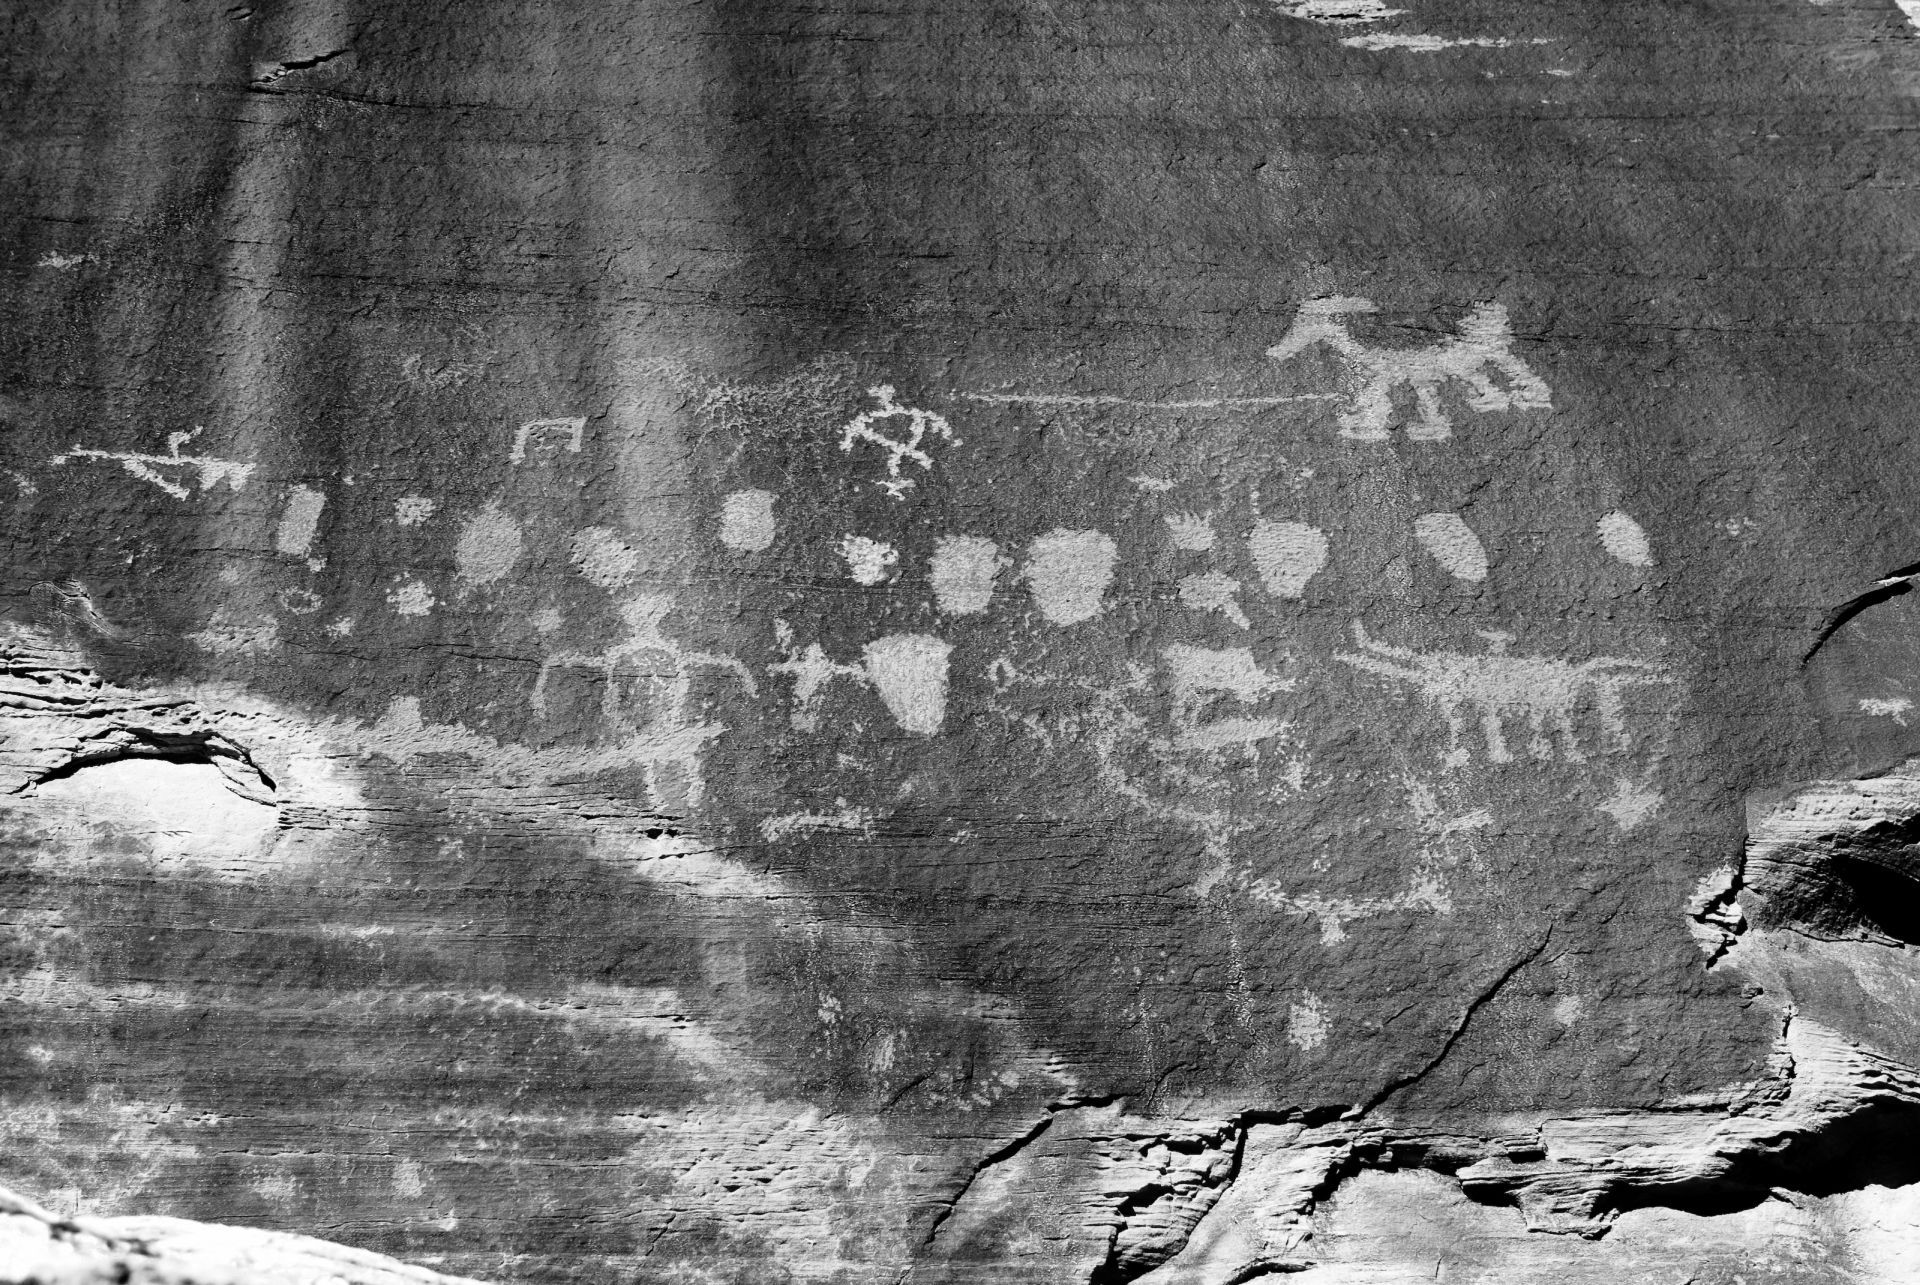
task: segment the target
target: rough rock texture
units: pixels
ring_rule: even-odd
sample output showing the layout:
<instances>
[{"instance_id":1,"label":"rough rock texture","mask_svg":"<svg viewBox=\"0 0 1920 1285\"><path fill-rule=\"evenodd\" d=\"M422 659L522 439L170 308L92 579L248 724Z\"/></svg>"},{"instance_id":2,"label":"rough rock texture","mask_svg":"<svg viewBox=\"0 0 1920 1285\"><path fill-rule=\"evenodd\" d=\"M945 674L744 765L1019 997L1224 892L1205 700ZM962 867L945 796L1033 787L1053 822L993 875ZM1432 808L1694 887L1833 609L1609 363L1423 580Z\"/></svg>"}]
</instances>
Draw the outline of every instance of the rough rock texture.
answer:
<instances>
[{"instance_id":1,"label":"rough rock texture","mask_svg":"<svg viewBox=\"0 0 1920 1285\"><path fill-rule=\"evenodd\" d=\"M0 25L0 424L0 803L0 1178L66 1215L163 1215L309 1232L471 1276L555 1281L1234 1282L1281 1271L1319 1280L1905 1281L1920 1209L1920 652L1913 641L1920 455L1908 444L1920 11L1884 0L1527 4L1292 0L909 4L19 0Z\"/></svg>"},{"instance_id":2,"label":"rough rock texture","mask_svg":"<svg viewBox=\"0 0 1920 1285\"><path fill-rule=\"evenodd\" d=\"M74 1218L59 1216L13 1193L0 1188L0 1280L19 1285L255 1285L261 1281L305 1285L473 1285L465 1281L305 1236L203 1224L168 1217Z\"/></svg>"}]
</instances>

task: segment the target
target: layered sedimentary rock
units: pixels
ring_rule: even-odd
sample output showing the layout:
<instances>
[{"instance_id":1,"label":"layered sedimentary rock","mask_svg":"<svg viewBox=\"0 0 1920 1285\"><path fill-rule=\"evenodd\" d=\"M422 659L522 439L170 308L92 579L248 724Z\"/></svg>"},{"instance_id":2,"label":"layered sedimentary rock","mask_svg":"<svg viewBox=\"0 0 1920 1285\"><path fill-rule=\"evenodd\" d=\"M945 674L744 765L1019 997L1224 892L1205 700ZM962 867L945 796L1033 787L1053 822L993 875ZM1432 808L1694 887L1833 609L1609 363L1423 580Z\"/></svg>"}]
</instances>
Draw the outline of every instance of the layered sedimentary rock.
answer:
<instances>
[{"instance_id":1,"label":"layered sedimentary rock","mask_svg":"<svg viewBox=\"0 0 1920 1285\"><path fill-rule=\"evenodd\" d=\"M538 1280L1235 1282L1284 1271L1322 1280L1906 1279L1920 1175L1920 1001L1911 850L1920 804L1910 612L1920 459L1907 443L1915 22L1894 3L896 5L173 3L15 5L7 17L0 489L6 494L0 745L5 851L0 1179L66 1217L167 1216L307 1233L465 1276Z\"/></svg>"},{"instance_id":2,"label":"layered sedimentary rock","mask_svg":"<svg viewBox=\"0 0 1920 1285\"><path fill-rule=\"evenodd\" d=\"M92 1285L114 1281L126 1285L254 1285L259 1282L310 1282L329 1285L468 1285L456 1279L305 1236L202 1224L169 1217L91 1218L64 1217L0 1188L0 1279L37 1285Z\"/></svg>"}]
</instances>

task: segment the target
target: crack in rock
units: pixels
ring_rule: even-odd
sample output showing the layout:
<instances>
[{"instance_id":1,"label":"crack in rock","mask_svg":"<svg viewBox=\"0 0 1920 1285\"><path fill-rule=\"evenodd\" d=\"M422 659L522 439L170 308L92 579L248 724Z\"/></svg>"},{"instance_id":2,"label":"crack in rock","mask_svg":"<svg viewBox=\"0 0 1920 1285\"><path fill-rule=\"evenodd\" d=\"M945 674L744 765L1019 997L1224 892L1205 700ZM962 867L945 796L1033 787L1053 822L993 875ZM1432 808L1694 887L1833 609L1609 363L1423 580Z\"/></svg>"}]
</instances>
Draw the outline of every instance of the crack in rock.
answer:
<instances>
[{"instance_id":1,"label":"crack in rock","mask_svg":"<svg viewBox=\"0 0 1920 1285\"><path fill-rule=\"evenodd\" d=\"M1802 656L1800 664L1803 670L1834 635L1855 617L1875 606L1912 591L1920 574L1920 562L1896 569L1867 589L1830 611L1817 629L1814 640Z\"/></svg>"},{"instance_id":2,"label":"crack in rock","mask_svg":"<svg viewBox=\"0 0 1920 1285\"><path fill-rule=\"evenodd\" d=\"M1514 977L1541 957L1552 939L1553 931L1551 924L1538 943L1508 966L1468 1004L1454 1028L1432 1059L1412 1074L1395 1079L1383 1087L1359 1109L1359 1116L1371 1114L1397 1093L1418 1083L1440 1067L1466 1033L1477 1013L1494 1000Z\"/></svg>"},{"instance_id":3,"label":"crack in rock","mask_svg":"<svg viewBox=\"0 0 1920 1285\"><path fill-rule=\"evenodd\" d=\"M1106 1107L1119 1100L1119 1094L1097 1097L1074 1097L1049 1104L1042 1116L1024 1131L976 1163L954 1194L941 1204L921 1243L923 1249L933 1246L941 1231L979 1181L988 1171L1012 1161L1044 1135L1061 1113L1086 1108Z\"/></svg>"},{"instance_id":4,"label":"crack in rock","mask_svg":"<svg viewBox=\"0 0 1920 1285\"><path fill-rule=\"evenodd\" d=\"M302 58L284 60L274 63L257 65L256 73L250 81L249 88L256 90L273 83L294 72L311 69L331 62L350 53L351 48L339 48Z\"/></svg>"}]
</instances>

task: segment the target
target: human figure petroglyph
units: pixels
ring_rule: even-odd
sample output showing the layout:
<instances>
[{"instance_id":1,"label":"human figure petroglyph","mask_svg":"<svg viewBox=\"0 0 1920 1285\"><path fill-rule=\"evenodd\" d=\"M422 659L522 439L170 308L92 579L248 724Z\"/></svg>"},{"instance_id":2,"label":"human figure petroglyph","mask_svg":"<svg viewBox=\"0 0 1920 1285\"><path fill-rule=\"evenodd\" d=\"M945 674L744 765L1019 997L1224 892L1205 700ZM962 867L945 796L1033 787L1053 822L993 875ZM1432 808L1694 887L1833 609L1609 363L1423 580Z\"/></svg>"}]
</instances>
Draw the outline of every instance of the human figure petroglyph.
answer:
<instances>
[{"instance_id":1,"label":"human figure petroglyph","mask_svg":"<svg viewBox=\"0 0 1920 1285\"><path fill-rule=\"evenodd\" d=\"M902 478L902 461L912 461L924 470L932 470L933 458L921 445L930 431L951 445L960 445L945 417L933 412L904 406L895 401L895 388L891 385L878 385L867 390L879 403L878 409L862 412L845 426L840 442L840 450L850 453L856 442L863 440L874 443L886 451L888 479L878 484L897 500L905 499L904 492L917 484L912 478ZM888 419L906 419L907 429L904 440L890 439L872 426Z\"/></svg>"},{"instance_id":2,"label":"human figure petroglyph","mask_svg":"<svg viewBox=\"0 0 1920 1285\"><path fill-rule=\"evenodd\" d=\"M1360 297L1332 297L1304 301L1288 333L1265 354L1277 362L1288 361L1318 344L1326 344L1365 382L1338 418L1341 435L1356 440L1379 441L1390 437L1393 390L1404 384L1413 392L1419 415L1406 431L1410 440L1444 440L1452 436L1452 421L1440 403L1440 389L1451 380L1469 385L1468 405L1479 412L1550 408L1550 389L1511 349L1513 335L1507 309L1497 302L1476 302L1462 323L1459 333L1429 346L1405 349L1374 348L1352 337L1345 319L1349 314L1378 312L1378 304ZM1504 380L1504 387L1494 382L1495 373Z\"/></svg>"},{"instance_id":3,"label":"human figure petroglyph","mask_svg":"<svg viewBox=\"0 0 1920 1285\"><path fill-rule=\"evenodd\" d=\"M1582 709L1590 709L1601 730L1597 750L1603 755L1624 752L1630 744L1621 707L1621 694L1632 685L1666 685L1675 681L1659 664L1607 655L1581 662L1506 653L1512 635L1481 630L1490 647L1483 655L1444 651L1420 652L1374 640L1357 620L1353 628L1359 652L1336 654L1336 658L1359 669L1411 685L1443 713L1449 732L1448 767L1464 766L1472 759L1462 740L1469 710L1478 721L1488 762L1513 762L1506 736L1507 720L1523 717L1532 730L1527 749L1535 760L1553 760L1556 743L1562 760L1575 764L1588 759L1575 726Z\"/></svg>"},{"instance_id":4,"label":"human figure petroglyph","mask_svg":"<svg viewBox=\"0 0 1920 1285\"><path fill-rule=\"evenodd\" d=\"M726 731L722 724L691 718L693 671L702 668L721 670L737 678L748 696L758 696L757 684L747 666L732 656L689 650L667 638L661 625L674 603L665 595L643 594L621 605L621 615L628 629L625 637L600 653L558 652L544 660L529 698L538 715L548 716L548 680L555 669L595 670L603 677L602 712L609 728L622 726L631 703L628 691L645 690L638 715L641 744L634 748L649 794L657 802L663 801L662 768L677 767L683 779L687 807L698 807L705 784L700 759L707 742ZM617 680L634 679L632 688Z\"/></svg>"},{"instance_id":5,"label":"human figure petroglyph","mask_svg":"<svg viewBox=\"0 0 1920 1285\"><path fill-rule=\"evenodd\" d=\"M131 476L152 484L175 499L186 500L191 493L192 485L172 480L160 470L180 469L194 477L203 493L224 482L230 489L237 491L243 488L257 465L249 462L182 455L181 448L205 430L202 426L189 430L170 433L167 438L167 455L113 452L75 446L65 453L51 457L49 464L62 465L73 459L92 459L118 462Z\"/></svg>"}]
</instances>

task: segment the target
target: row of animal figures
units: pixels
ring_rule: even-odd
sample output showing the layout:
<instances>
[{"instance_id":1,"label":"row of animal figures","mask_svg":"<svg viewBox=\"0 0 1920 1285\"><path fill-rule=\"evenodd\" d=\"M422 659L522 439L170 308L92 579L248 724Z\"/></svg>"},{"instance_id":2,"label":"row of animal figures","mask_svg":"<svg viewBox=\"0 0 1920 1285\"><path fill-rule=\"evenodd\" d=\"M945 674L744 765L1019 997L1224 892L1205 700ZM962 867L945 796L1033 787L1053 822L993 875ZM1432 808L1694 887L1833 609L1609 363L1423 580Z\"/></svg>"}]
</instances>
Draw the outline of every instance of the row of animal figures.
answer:
<instances>
[{"instance_id":1,"label":"row of animal figures","mask_svg":"<svg viewBox=\"0 0 1920 1285\"><path fill-rule=\"evenodd\" d=\"M1438 713L1447 732L1444 766L1462 768L1478 756L1494 765L1516 761L1516 740L1531 760L1576 763L1627 753L1634 748L1626 708L1630 689L1671 687L1678 681L1664 665L1608 655L1580 661L1509 652L1510 635L1487 631L1485 652L1418 651L1376 639L1356 621L1353 650L1336 653L1334 660L1409 691ZM559 653L544 663L530 699L537 714L549 716L554 675L570 670L588 670L599 682L604 727L638 730L687 776L698 779L697 760L708 742L726 729L702 717L692 675L703 668L732 681L751 700L762 690L750 669L734 657L690 650L669 639L661 627L671 604L663 597L647 595L628 607L629 636L601 653ZM850 662L833 661L816 641L802 650L784 622L779 634L787 659L767 667L772 676L791 681L792 723L797 732L817 731L829 684L872 689L904 733L933 737L943 732L951 650L941 639L902 634L877 640ZM1162 653L1172 674L1174 735L1169 744L1179 750L1211 753L1277 736L1287 724L1279 718L1246 716L1272 694L1294 690L1295 682L1263 670L1248 648L1209 649L1177 644Z\"/></svg>"}]
</instances>

